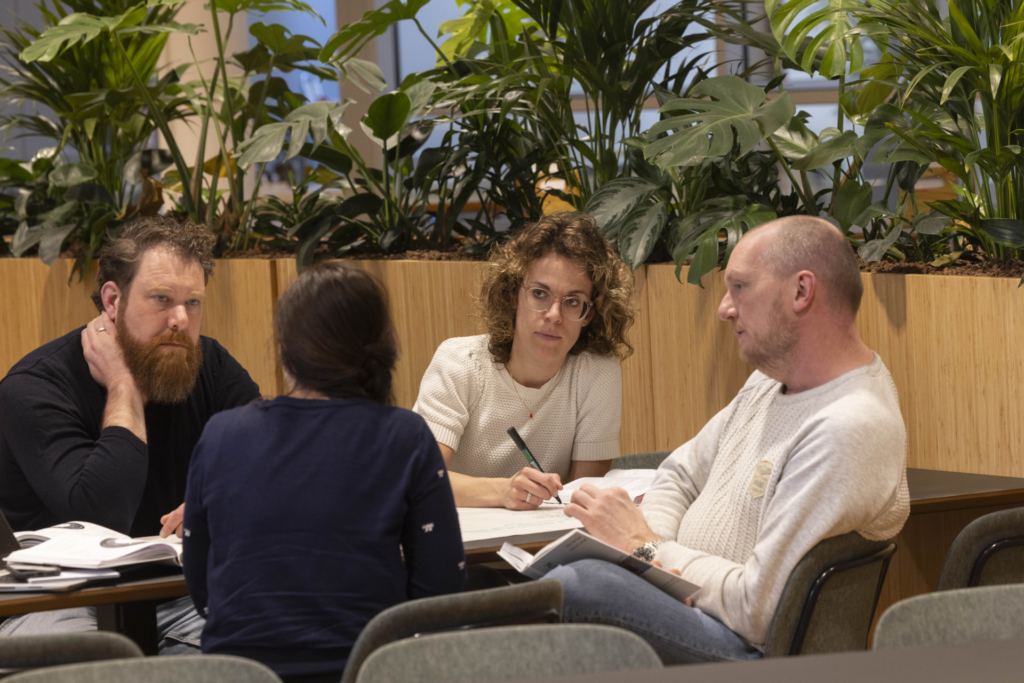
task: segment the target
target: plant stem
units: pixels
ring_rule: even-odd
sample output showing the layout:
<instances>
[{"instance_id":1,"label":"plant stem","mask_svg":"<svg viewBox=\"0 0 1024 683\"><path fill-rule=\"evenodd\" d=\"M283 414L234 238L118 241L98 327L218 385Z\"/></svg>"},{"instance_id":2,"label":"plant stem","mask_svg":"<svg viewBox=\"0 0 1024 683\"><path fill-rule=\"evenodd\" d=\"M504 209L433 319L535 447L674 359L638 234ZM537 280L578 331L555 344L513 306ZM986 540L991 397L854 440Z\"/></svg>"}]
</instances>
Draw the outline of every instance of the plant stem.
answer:
<instances>
[{"instance_id":1,"label":"plant stem","mask_svg":"<svg viewBox=\"0 0 1024 683\"><path fill-rule=\"evenodd\" d=\"M190 183L191 177L186 163L169 128L167 121L159 107L152 97L137 71L121 41L114 35L113 42L117 45L126 61L143 96L157 125L163 134L182 181L182 200L185 210L193 220L199 220L191 192Z\"/></svg>"},{"instance_id":2,"label":"plant stem","mask_svg":"<svg viewBox=\"0 0 1024 683\"><path fill-rule=\"evenodd\" d=\"M770 136L765 138L765 140L776 155L783 168L790 180L793 187L798 194L803 204L808 215L817 215L811 213L815 208L811 203L794 176L790 167L785 158L774 141L773 141Z\"/></svg>"},{"instance_id":3,"label":"plant stem","mask_svg":"<svg viewBox=\"0 0 1024 683\"><path fill-rule=\"evenodd\" d=\"M221 71L225 90L225 103L228 109L229 121L228 127L233 144L237 145L238 141L235 137L234 129L235 115L231 92L230 83L226 69L226 63L224 45L224 38L221 34L216 0L211 0L210 6L212 21L217 47L217 56L215 68L219 67ZM236 216L241 213L240 206L242 198L233 192L232 197ZM239 168L239 176L236 180L236 189L244 193L244 182L241 178ZM233 19L233 15L229 24L229 35ZM228 173L232 169L229 164Z\"/></svg>"}]
</instances>

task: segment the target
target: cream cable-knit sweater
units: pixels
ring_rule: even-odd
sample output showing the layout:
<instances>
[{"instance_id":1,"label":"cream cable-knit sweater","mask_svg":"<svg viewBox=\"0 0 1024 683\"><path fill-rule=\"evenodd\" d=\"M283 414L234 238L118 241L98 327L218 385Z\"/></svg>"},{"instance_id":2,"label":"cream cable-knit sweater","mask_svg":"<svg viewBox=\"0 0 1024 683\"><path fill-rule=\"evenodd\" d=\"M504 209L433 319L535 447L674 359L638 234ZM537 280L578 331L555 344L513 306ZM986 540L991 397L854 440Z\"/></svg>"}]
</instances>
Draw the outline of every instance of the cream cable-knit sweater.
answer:
<instances>
[{"instance_id":1,"label":"cream cable-knit sweater","mask_svg":"<svg viewBox=\"0 0 1024 683\"><path fill-rule=\"evenodd\" d=\"M783 394L781 384L755 371L737 397L708 423L696 437L673 452L662 465L641 508L652 531L669 540L658 548L657 559L667 567L680 569L683 578L702 587L693 598L694 606L713 616L754 645L762 646L784 585L797 563L818 541L856 530L867 539L880 540L896 536L910 514L906 472L906 435L892 378L876 353L874 361L815 389L792 395Z\"/></svg>"},{"instance_id":2,"label":"cream cable-knit sweater","mask_svg":"<svg viewBox=\"0 0 1024 683\"><path fill-rule=\"evenodd\" d=\"M508 427L515 427L546 472L559 474L565 482L572 460L591 461L612 459L619 455L618 439L621 417L621 368L617 358L589 353L568 356L559 372L540 389L531 389L515 383L502 364L494 363L487 348L488 335L448 339L439 346L422 380L414 411L423 417L437 440L456 451L450 471L477 477L510 477L528 464L507 434Z\"/></svg>"}]
</instances>

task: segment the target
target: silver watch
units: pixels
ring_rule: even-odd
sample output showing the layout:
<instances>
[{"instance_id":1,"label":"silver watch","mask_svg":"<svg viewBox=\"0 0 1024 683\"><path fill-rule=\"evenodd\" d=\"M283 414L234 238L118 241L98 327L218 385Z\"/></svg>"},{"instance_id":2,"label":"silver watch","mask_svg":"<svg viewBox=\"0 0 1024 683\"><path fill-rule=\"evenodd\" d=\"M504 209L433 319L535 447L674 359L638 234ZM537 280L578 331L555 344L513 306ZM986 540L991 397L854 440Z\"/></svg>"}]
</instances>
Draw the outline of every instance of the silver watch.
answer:
<instances>
[{"instance_id":1,"label":"silver watch","mask_svg":"<svg viewBox=\"0 0 1024 683\"><path fill-rule=\"evenodd\" d=\"M657 549L664 541L664 539L659 539L654 541L646 543L636 548L632 553L633 556L646 562L651 563L655 557Z\"/></svg>"}]
</instances>

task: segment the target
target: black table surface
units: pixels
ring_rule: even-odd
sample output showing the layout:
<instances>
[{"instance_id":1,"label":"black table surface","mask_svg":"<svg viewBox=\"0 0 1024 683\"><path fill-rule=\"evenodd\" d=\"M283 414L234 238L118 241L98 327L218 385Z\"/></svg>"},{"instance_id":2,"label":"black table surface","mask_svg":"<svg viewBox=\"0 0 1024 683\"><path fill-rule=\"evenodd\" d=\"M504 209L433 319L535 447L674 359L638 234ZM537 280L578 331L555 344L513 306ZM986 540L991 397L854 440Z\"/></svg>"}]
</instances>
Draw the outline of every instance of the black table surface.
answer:
<instances>
[{"instance_id":1,"label":"black table surface","mask_svg":"<svg viewBox=\"0 0 1024 683\"><path fill-rule=\"evenodd\" d=\"M911 501L928 500L1014 490L1024 490L1024 478L952 472L912 468L907 468L908 485Z\"/></svg>"},{"instance_id":2,"label":"black table surface","mask_svg":"<svg viewBox=\"0 0 1024 683\"><path fill-rule=\"evenodd\" d=\"M1024 641L1004 641L917 648L789 657L738 663L718 663L667 667L659 670L629 671L533 679L533 683L667 683L885 683L1020 683L1024 678Z\"/></svg>"}]
</instances>

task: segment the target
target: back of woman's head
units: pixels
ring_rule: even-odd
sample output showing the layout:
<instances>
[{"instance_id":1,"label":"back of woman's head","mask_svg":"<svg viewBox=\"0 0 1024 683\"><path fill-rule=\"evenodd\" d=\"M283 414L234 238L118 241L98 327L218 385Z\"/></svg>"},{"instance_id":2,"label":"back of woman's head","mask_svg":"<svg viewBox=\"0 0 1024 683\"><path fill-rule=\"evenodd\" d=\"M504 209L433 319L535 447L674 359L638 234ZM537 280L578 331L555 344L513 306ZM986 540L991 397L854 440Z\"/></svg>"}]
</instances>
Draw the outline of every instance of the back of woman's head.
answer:
<instances>
[{"instance_id":1,"label":"back of woman's head","mask_svg":"<svg viewBox=\"0 0 1024 683\"><path fill-rule=\"evenodd\" d=\"M341 262L328 262L306 270L280 298L275 311L275 329L283 367L293 378L297 387L318 392L332 398L364 397L388 405L392 404L392 373L397 357L397 344L384 290L373 277Z\"/></svg>"}]
</instances>

